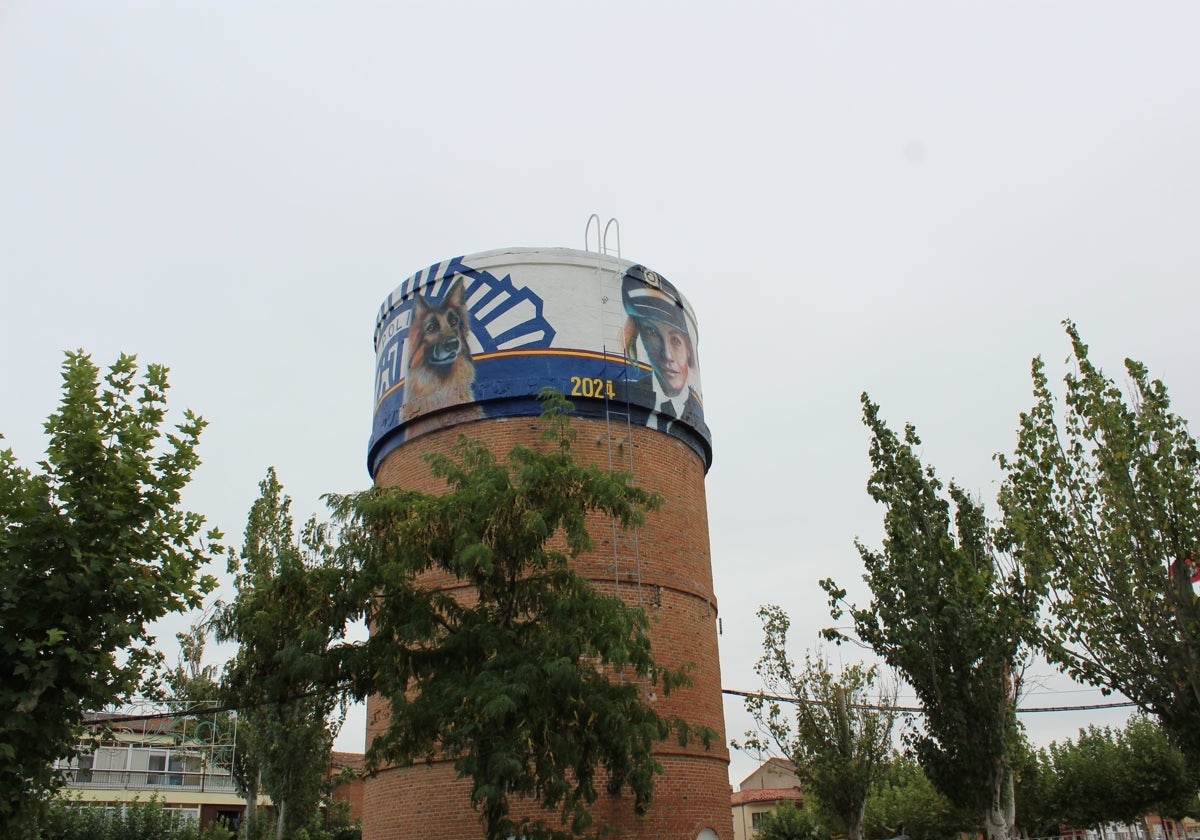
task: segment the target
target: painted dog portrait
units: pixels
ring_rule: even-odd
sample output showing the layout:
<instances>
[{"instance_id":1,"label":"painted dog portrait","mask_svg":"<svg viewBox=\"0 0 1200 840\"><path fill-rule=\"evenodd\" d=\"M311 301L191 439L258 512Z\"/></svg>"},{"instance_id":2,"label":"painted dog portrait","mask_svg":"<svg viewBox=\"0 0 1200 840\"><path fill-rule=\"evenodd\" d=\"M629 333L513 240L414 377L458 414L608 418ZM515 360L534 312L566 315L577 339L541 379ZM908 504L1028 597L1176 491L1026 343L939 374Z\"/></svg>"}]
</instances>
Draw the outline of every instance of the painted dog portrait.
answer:
<instances>
[{"instance_id":1,"label":"painted dog portrait","mask_svg":"<svg viewBox=\"0 0 1200 840\"><path fill-rule=\"evenodd\" d=\"M470 331L462 281L458 277L438 302L434 303L419 294L415 296L406 345L407 371L403 414L406 418L455 405L471 402L475 368L469 344Z\"/></svg>"}]
</instances>

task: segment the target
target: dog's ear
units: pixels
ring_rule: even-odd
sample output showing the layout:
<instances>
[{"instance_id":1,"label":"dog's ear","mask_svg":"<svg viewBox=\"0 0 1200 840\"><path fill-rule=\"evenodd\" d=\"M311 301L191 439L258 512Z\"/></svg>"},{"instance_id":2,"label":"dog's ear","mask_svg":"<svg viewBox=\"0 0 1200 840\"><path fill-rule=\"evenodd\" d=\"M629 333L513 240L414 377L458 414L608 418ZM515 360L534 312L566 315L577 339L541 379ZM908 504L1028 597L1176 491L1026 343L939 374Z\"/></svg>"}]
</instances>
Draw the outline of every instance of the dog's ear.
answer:
<instances>
[{"instance_id":1,"label":"dog's ear","mask_svg":"<svg viewBox=\"0 0 1200 840\"><path fill-rule=\"evenodd\" d=\"M432 307L424 296L416 294L414 298L413 317L430 312Z\"/></svg>"},{"instance_id":2,"label":"dog's ear","mask_svg":"<svg viewBox=\"0 0 1200 840\"><path fill-rule=\"evenodd\" d=\"M444 302L448 302L452 305L457 306L462 306L464 294L461 276L455 278L451 286L444 299Z\"/></svg>"}]
</instances>

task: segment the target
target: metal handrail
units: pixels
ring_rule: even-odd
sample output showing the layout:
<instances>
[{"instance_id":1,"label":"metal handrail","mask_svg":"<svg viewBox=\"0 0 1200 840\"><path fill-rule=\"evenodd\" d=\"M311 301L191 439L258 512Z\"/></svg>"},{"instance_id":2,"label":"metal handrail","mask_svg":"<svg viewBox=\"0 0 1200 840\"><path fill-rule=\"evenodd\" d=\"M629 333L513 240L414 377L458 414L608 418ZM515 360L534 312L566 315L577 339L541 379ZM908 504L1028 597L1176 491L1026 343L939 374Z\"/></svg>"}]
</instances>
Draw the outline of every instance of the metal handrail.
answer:
<instances>
[{"instance_id":1,"label":"metal handrail","mask_svg":"<svg viewBox=\"0 0 1200 840\"><path fill-rule=\"evenodd\" d=\"M610 227L614 229L616 236L616 257L621 258L620 233L618 218L612 217L604 227L602 243L602 249L605 254L611 253L608 247L608 236Z\"/></svg>"},{"instance_id":2,"label":"metal handrail","mask_svg":"<svg viewBox=\"0 0 1200 840\"><path fill-rule=\"evenodd\" d=\"M81 788L125 789L157 789L225 792L236 792L234 781L230 775L210 772L193 772L169 770L112 770L80 768L62 771L68 787Z\"/></svg>"},{"instance_id":3,"label":"metal handrail","mask_svg":"<svg viewBox=\"0 0 1200 840\"><path fill-rule=\"evenodd\" d=\"M597 247L596 252L599 253L603 252L601 228L601 223L598 214L593 213L589 216L585 230L585 251L591 251L589 238L593 219L596 224L596 243Z\"/></svg>"}]
</instances>

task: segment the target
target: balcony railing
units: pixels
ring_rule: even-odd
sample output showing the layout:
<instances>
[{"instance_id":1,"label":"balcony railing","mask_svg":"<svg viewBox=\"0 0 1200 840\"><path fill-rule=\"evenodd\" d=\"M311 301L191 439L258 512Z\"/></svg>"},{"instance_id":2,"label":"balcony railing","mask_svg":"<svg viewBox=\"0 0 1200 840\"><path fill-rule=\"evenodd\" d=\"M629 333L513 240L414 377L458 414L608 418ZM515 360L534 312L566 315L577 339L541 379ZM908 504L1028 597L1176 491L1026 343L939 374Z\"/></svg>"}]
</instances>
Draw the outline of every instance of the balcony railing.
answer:
<instances>
[{"instance_id":1,"label":"balcony railing","mask_svg":"<svg viewBox=\"0 0 1200 840\"><path fill-rule=\"evenodd\" d=\"M200 772L188 772L178 771L73 769L63 771L67 786L76 788L139 789L153 790L158 789L219 792L237 792L232 779L229 775Z\"/></svg>"}]
</instances>

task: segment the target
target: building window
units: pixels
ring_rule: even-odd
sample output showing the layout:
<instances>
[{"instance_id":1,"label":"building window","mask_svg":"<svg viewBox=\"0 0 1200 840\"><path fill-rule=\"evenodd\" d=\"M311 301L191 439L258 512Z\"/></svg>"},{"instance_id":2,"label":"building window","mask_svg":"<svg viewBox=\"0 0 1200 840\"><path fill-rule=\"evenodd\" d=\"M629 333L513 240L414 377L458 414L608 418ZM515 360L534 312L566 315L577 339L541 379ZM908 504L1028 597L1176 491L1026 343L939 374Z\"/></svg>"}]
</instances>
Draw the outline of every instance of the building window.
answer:
<instances>
[{"instance_id":1,"label":"building window","mask_svg":"<svg viewBox=\"0 0 1200 840\"><path fill-rule=\"evenodd\" d=\"M68 785L75 784L85 785L92 783L92 772L94 756L91 752L80 752L68 759L60 759L55 762L55 769L63 773Z\"/></svg>"},{"instance_id":2,"label":"building window","mask_svg":"<svg viewBox=\"0 0 1200 840\"><path fill-rule=\"evenodd\" d=\"M165 806L163 810L170 815L175 816L194 824L198 824L200 817L200 806L189 807L185 806Z\"/></svg>"},{"instance_id":3,"label":"building window","mask_svg":"<svg viewBox=\"0 0 1200 840\"><path fill-rule=\"evenodd\" d=\"M751 814L751 824L752 830L756 831L759 830L764 814L763 812Z\"/></svg>"},{"instance_id":4,"label":"building window","mask_svg":"<svg viewBox=\"0 0 1200 840\"><path fill-rule=\"evenodd\" d=\"M111 746L100 746L93 752L91 765L92 770L90 782L94 785L100 787L125 787L127 782L126 771L129 752L127 748Z\"/></svg>"},{"instance_id":5,"label":"building window","mask_svg":"<svg viewBox=\"0 0 1200 840\"><path fill-rule=\"evenodd\" d=\"M152 752L148 758L148 765L147 784L154 786L181 786L183 782L183 775L184 765L181 757L163 752Z\"/></svg>"}]
</instances>

